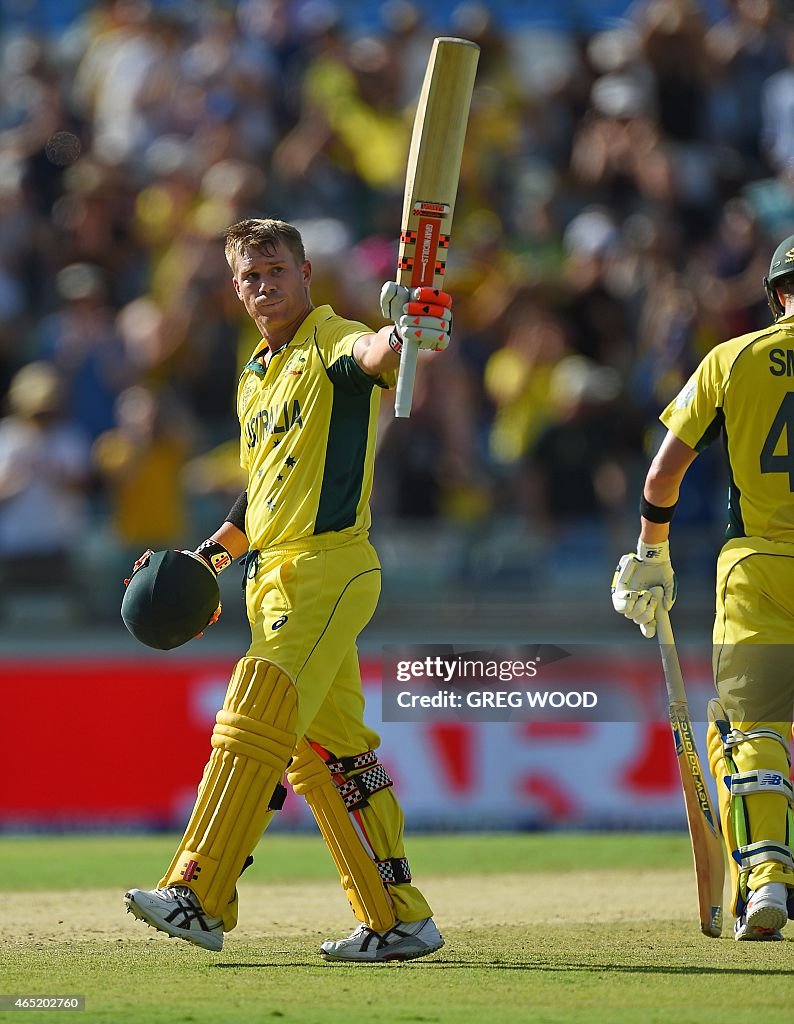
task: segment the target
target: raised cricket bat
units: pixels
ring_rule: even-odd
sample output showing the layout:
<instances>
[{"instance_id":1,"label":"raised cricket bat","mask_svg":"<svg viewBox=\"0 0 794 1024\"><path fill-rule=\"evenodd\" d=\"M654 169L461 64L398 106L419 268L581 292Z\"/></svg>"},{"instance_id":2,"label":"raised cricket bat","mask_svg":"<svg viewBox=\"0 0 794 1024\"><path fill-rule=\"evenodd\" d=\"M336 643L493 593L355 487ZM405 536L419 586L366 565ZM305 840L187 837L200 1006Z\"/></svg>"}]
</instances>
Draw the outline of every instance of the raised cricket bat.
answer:
<instances>
[{"instance_id":1,"label":"raised cricket bat","mask_svg":"<svg viewBox=\"0 0 794 1024\"><path fill-rule=\"evenodd\" d=\"M659 588L653 588L657 598L656 621L658 638L668 697L668 711L674 739L694 860L701 932L709 937L719 937L722 930L722 903L724 879L724 853L718 818L711 803L696 746L684 683L668 612L662 607L663 591Z\"/></svg>"},{"instance_id":2,"label":"raised cricket bat","mask_svg":"<svg viewBox=\"0 0 794 1024\"><path fill-rule=\"evenodd\" d=\"M469 110L480 48L473 42L459 38L441 37L434 40L423 83L414 122L407 166L396 281L403 286L442 288ZM402 418L410 415L418 349L418 341L406 338L403 345L395 399L395 415Z\"/></svg>"}]
</instances>

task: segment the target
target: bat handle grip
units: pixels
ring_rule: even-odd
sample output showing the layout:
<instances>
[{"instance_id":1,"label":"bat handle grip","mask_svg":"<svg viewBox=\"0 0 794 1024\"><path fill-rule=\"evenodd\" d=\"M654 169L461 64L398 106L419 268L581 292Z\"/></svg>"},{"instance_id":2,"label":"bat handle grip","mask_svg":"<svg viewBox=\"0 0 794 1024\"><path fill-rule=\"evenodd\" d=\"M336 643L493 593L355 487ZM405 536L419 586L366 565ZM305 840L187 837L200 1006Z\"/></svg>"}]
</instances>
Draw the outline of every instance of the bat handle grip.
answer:
<instances>
[{"instance_id":1,"label":"bat handle grip","mask_svg":"<svg viewBox=\"0 0 794 1024\"><path fill-rule=\"evenodd\" d=\"M669 614L664 607L664 592L663 588L658 586L651 588L651 593L657 601L655 616L657 627L657 638L659 643L665 645L674 645L674 638L669 616Z\"/></svg>"},{"instance_id":2,"label":"bat handle grip","mask_svg":"<svg viewBox=\"0 0 794 1024\"><path fill-rule=\"evenodd\" d=\"M673 632L668 611L663 606L664 590L660 587L653 587L651 592L657 600L657 605L655 614L656 622L656 635L660 650L664 672L669 703L683 709L684 713L688 714L688 705L686 692Z\"/></svg>"},{"instance_id":3,"label":"bat handle grip","mask_svg":"<svg viewBox=\"0 0 794 1024\"><path fill-rule=\"evenodd\" d=\"M405 418L410 417L416 368L419 349L419 343L414 339L405 339L403 343L397 382L395 400L395 416L399 418Z\"/></svg>"}]
</instances>

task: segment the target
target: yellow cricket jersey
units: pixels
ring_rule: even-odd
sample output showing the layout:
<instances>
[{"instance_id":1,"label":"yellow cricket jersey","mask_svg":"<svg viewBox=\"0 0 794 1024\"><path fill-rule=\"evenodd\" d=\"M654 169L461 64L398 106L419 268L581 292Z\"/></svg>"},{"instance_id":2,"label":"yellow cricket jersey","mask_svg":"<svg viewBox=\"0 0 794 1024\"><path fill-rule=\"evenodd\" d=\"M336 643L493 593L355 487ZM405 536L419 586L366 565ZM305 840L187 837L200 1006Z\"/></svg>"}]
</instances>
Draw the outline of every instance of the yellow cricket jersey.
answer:
<instances>
[{"instance_id":1,"label":"yellow cricket jersey","mask_svg":"<svg viewBox=\"0 0 794 1024\"><path fill-rule=\"evenodd\" d=\"M369 501L372 484L376 428L381 387L393 387L397 374L377 379L364 374L352 356L353 345L370 327L338 317L329 305L315 308L300 326L292 340L272 355L266 369L257 357L268 349L263 340L242 372L238 386L237 409L241 427L241 466L248 473L246 531L251 549L274 548L322 533L337 532L347 537L366 533L370 524Z\"/></svg>"},{"instance_id":2,"label":"yellow cricket jersey","mask_svg":"<svg viewBox=\"0 0 794 1024\"><path fill-rule=\"evenodd\" d=\"M709 352L686 385L659 417L666 427L684 443L699 452L721 433L727 455L730 477L728 500L728 537L760 537L772 541L794 542L794 316L766 329L729 340Z\"/></svg>"}]
</instances>

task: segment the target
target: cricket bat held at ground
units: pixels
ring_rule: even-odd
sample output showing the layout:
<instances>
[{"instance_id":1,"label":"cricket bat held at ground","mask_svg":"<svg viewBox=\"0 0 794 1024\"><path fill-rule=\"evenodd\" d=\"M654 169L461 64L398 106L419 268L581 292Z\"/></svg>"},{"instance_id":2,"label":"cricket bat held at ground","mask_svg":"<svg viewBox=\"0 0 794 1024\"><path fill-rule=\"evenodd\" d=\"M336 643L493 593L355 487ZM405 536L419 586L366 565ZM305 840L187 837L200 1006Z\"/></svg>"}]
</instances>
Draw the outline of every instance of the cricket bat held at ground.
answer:
<instances>
[{"instance_id":1,"label":"cricket bat held at ground","mask_svg":"<svg viewBox=\"0 0 794 1024\"><path fill-rule=\"evenodd\" d=\"M705 777L697 751L684 683L669 617L662 604L663 592L659 589L656 616L657 634L667 689L669 715L676 751L694 860L701 931L709 937L719 937L722 930L722 903L724 880L724 852L719 827L719 820L707 791Z\"/></svg>"}]
</instances>

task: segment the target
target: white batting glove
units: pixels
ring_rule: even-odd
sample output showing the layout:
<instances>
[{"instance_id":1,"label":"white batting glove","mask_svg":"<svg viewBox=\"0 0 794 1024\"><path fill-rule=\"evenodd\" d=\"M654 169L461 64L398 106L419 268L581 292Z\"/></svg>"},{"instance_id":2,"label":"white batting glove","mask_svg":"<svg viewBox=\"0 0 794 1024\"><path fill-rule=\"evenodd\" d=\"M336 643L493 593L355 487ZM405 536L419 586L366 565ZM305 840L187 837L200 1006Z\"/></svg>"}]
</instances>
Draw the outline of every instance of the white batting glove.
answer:
<instances>
[{"instance_id":1,"label":"white batting glove","mask_svg":"<svg viewBox=\"0 0 794 1024\"><path fill-rule=\"evenodd\" d=\"M669 612L676 599L677 582L670 558L668 541L655 544L647 544L639 540L636 553L623 554L616 568L611 586L613 608L638 625L643 635L649 638L655 636L657 599L651 592L651 588L660 587L664 590L663 605Z\"/></svg>"},{"instance_id":2,"label":"white batting glove","mask_svg":"<svg viewBox=\"0 0 794 1024\"><path fill-rule=\"evenodd\" d=\"M445 292L425 287L409 288L390 281L382 286L380 298L381 311L384 317L393 321L396 329L391 344L396 351L400 351L404 340L410 338L417 341L420 349L442 351L449 345L452 322L452 296Z\"/></svg>"}]
</instances>

